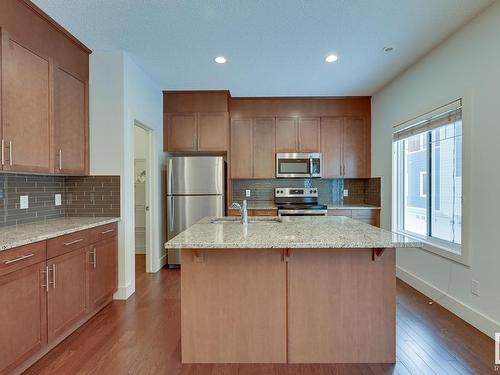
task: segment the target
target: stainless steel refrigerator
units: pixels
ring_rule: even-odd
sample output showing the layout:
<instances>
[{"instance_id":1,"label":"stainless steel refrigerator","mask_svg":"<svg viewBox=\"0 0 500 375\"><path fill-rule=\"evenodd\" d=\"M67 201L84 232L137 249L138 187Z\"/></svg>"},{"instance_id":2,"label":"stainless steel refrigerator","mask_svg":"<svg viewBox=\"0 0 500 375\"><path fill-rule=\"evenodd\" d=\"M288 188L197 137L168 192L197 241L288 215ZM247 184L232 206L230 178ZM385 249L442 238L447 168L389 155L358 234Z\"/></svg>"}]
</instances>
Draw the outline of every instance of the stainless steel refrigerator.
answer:
<instances>
[{"instance_id":1,"label":"stainless steel refrigerator","mask_svg":"<svg viewBox=\"0 0 500 375\"><path fill-rule=\"evenodd\" d=\"M167 193L167 239L171 239L201 219L207 216L224 216L224 183L225 167L223 157L211 156L184 156L182 157L172 157L167 160L166 187ZM168 266L171 268L180 266L181 260L179 249L168 249Z\"/></svg>"}]
</instances>

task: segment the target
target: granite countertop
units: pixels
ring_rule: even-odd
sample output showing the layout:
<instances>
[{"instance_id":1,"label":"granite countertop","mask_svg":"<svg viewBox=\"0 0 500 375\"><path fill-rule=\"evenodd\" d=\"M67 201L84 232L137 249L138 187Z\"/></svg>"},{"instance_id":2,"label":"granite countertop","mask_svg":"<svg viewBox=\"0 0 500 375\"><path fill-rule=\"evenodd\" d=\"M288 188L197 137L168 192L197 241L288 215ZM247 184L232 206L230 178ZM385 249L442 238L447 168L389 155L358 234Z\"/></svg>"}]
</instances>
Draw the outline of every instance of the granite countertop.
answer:
<instances>
[{"instance_id":1,"label":"granite countertop","mask_svg":"<svg viewBox=\"0 0 500 375\"><path fill-rule=\"evenodd\" d=\"M200 221L166 243L164 248L368 248L407 247L420 247L421 243L405 236L400 235L342 216L332 216L328 217L284 217L281 222L260 221L244 225L237 221L214 224L210 223L213 218L205 218Z\"/></svg>"},{"instance_id":2,"label":"granite countertop","mask_svg":"<svg viewBox=\"0 0 500 375\"><path fill-rule=\"evenodd\" d=\"M99 218L85 217L63 217L39 222L4 227L0 228L0 251L40 241L91 228L119 221L121 218L103 217Z\"/></svg>"}]
</instances>

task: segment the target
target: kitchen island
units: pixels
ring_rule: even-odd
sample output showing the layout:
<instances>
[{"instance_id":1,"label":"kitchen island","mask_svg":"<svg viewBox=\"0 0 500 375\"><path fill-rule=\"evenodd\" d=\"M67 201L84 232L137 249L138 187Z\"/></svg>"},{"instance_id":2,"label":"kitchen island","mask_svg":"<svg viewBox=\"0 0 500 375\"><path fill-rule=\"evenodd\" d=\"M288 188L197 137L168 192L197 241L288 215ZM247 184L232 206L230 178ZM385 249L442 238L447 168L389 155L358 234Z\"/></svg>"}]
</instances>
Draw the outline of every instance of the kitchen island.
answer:
<instances>
[{"instance_id":1,"label":"kitchen island","mask_svg":"<svg viewBox=\"0 0 500 375\"><path fill-rule=\"evenodd\" d=\"M281 221L277 218L252 218L250 224L244 225L232 218L205 218L165 244L166 248L182 248L181 287L182 363L395 363L395 316L396 304L395 247L420 247L415 241L345 217L287 217Z\"/></svg>"}]
</instances>

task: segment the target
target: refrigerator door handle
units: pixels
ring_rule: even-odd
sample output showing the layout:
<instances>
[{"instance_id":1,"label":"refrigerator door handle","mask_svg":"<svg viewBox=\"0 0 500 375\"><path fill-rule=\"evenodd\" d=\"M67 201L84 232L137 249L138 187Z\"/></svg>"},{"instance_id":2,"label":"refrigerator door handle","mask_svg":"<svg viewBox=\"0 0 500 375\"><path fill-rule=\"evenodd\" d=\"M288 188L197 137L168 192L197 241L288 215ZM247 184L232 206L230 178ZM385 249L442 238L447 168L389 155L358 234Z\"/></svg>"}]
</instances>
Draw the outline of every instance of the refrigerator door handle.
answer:
<instances>
[{"instance_id":1,"label":"refrigerator door handle","mask_svg":"<svg viewBox=\"0 0 500 375\"><path fill-rule=\"evenodd\" d=\"M169 221L170 231L172 232L174 229L174 206L174 198L173 196L169 196L170 201L169 204Z\"/></svg>"}]
</instances>

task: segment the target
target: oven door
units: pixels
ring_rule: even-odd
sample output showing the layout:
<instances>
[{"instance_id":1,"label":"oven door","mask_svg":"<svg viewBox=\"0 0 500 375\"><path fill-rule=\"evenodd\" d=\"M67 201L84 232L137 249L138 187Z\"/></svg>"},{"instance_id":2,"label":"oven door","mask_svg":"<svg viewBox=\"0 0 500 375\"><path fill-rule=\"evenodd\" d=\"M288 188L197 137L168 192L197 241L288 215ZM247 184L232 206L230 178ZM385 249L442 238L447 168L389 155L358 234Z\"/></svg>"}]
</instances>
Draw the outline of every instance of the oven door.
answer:
<instances>
[{"instance_id":1,"label":"oven door","mask_svg":"<svg viewBox=\"0 0 500 375\"><path fill-rule=\"evenodd\" d=\"M327 210L318 210L296 209L281 209L279 210L278 211L278 216L282 217L283 216L327 216Z\"/></svg>"},{"instance_id":2,"label":"oven door","mask_svg":"<svg viewBox=\"0 0 500 375\"><path fill-rule=\"evenodd\" d=\"M276 153L276 178L306 178L311 177L311 161L310 154L296 153Z\"/></svg>"}]
</instances>

